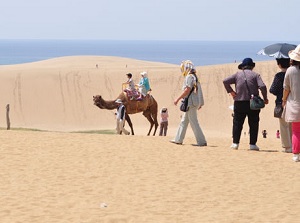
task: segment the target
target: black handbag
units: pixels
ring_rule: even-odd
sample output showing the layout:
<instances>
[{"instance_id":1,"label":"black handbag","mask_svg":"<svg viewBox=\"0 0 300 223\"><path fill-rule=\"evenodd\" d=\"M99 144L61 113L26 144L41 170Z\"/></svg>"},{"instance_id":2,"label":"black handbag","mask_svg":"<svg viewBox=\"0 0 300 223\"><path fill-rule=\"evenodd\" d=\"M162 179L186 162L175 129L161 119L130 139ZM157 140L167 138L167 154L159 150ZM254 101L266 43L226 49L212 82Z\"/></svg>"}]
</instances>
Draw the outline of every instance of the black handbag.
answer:
<instances>
[{"instance_id":1,"label":"black handbag","mask_svg":"<svg viewBox=\"0 0 300 223\"><path fill-rule=\"evenodd\" d=\"M277 104L274 109L274 117L279 118L283 117L282 116L283 110L283 108L281 104Z\"/></svg>"},{"instance_id":2,"label":"black handbag","mask_svg":"<svg viewBox=\"0 0 300 223\"><path fill-rule=\"evenodd\" d=\"M180 110L184 112L188 111L188 98L183 98L185 99L182 99L180 107Z\"/></svg>"},{"instance_id":3,"label":"black handbag","mask_svg":"<svg viewBox=\"0 0 300 223\"><path fill-rule=\"evenodd\" d=\"M181 103L180 108L181 111L186 112L189 110L188 103L188 99L192 92L194 88L195 87L193 87L190 92L188 96L182 99Z\"/></svg>"}]
</instances>

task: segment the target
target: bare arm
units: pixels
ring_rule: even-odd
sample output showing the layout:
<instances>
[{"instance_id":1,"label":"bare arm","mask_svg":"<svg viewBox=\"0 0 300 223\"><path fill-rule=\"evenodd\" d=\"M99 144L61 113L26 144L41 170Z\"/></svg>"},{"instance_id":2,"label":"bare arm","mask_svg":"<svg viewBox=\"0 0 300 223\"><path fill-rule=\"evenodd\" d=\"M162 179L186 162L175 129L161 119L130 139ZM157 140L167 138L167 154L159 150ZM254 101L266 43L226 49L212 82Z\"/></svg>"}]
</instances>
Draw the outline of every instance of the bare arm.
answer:
<instances>
[{"instance_id":1,"label":"bare arm","mask_svg":"<svg viewBox=\"0 0 300 223\"><path fill-rule=\"evenodd\" d=\"M189 94L191 90L191 88L190 87L186 87L180 96L174 101L174 105L177 105L179 101L189 95Z\"/></svg>"},{"instance_id":2,"label":"bare arm","mask_svg":"<svg viewBox=\"0 0 300 223\"><path fill-rule=\"evenodd\" d=\"M290 91L286 89L283 90L282 107L283 105L283 108L286 104L287 99L289 95Z\"/></svg>"}]
</instances>

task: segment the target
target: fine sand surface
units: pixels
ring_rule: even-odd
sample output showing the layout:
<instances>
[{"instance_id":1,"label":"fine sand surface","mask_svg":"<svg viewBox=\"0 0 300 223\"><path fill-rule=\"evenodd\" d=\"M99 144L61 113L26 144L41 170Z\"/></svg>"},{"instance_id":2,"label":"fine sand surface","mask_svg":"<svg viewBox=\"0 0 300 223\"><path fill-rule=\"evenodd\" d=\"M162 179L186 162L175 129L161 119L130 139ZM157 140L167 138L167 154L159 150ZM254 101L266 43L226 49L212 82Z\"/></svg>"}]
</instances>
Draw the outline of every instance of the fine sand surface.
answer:
<instances>
[{"instance_id":1,"label":"fine sand surface","mask_svg":"<svg viewBox=\"0 0 300 223\"><path fill-rule=\"evenodd\" d=\"M180 74L179 65L168 64L113 57L85 56L59 58L33 63L5 66L0 66L0 150L0 222L11 223L21 222L40 223L48 222L83 223L157 223L240 222L300 222L299 190L300 186L299 175L300 165L291 161L291 154L281 153L280 139L274 138L279 125L277 119L273 118L274 97L269 95L270 104L261 111L260 131L266 129L269 134L266 139L259 135L258 144L260 152L248 151L249 136L242 134L240 148L236 151L230 150L232 120L230 106L233 102L224 89L222 81L225 77L237 71L237 64L197 67L205 99L205 105L199 112L199 122L207 138L208 146L199 148L192 145L195 141L190 127L182 147L169 143L176 131L181 113L173 102L180 92L183 79ZM168 107L170 116L169 121L170 126L167 137L147 136L149 124L142 114L131 115L136 135L130 136L111 134L69 133L73 131L98 130L115 130L115 111L101 110L93 105L93 95L101 94L107 100L115 100L121 91L121 83L126 81L126 73L132 72L136 83L140 77L139 72L148 71L153 96L158 102L160 108L164 106ZM268 88L272 82L274 74L278 71L275 61L257 63L255 70L260 73ZM6 130L6 104L10 104L11 128L26 128L48 130L44 131ZM248 133L247 119L243 131Z\"/></svg>"}]
</instances>

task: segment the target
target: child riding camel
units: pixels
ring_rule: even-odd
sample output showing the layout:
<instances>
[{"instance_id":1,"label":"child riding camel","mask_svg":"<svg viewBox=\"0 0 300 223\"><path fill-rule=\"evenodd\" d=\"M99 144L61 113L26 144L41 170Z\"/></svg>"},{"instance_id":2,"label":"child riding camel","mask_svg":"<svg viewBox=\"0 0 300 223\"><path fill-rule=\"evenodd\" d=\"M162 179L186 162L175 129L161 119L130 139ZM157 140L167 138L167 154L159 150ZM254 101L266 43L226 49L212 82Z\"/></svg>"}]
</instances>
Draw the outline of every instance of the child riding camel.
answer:
<instances>
[{"instance_id":1,"label":"child riding camel","mask_svg":"<svg viewBox=\"0 0 300 223\"><path fill-rule=\"evenodd\" d=\"M124 83L123 82L123 86L125 84L129 86L123 91L127 93L127 95L130 99L131 100L136 99L139 95L135 87L134 81L132 79L132 74L130 73L125 74L127 75L128 80Z\"/></svg>"},{"instance_id":2,"label":"child riding camel","mask_svg":"<svg viewBox=\"0 0 300 223\"><path fill-rule=\"evenodd\" d=\"M139 73L141 74L141 78L139 84L137 86L139 87L140 97L136 99L138 100L141 100L146 96L149 91L151 91L151 90L148 78L147 76L147 72L144 71L144 72Z\"/></svg>"}]
</instances>

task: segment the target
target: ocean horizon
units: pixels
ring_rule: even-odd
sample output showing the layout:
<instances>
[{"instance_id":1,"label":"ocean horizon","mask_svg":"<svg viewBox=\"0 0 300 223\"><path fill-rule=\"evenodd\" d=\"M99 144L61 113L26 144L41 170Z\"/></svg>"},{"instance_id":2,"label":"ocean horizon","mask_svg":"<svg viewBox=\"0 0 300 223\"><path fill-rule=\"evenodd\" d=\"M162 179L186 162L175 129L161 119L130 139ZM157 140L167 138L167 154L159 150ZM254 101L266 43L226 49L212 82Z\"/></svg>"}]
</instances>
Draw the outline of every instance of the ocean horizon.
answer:
<instances>
[{"instance_id":1,"label":"ocean horizon","mask_svg":"<svg viewBox=\"0 0 300 223\"><path fill-rule=\"evenodd\" d=\"M92 56L113 56L129 58L141 60L174 64L179 64L183 60L189 59L197 66L223 64L241 62L245 57L250 57L255 61L261 61L274 60L274 58L257 54L258 51L267 46L277 42L271 41L202 41L148 40L17 40L0 40L0 65L8 65L26 63L40 61L58 57L91 55Z\"/></svg>"}]
</instances>

